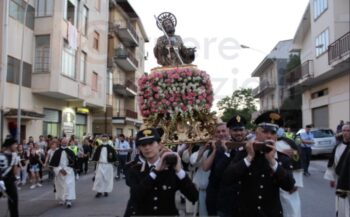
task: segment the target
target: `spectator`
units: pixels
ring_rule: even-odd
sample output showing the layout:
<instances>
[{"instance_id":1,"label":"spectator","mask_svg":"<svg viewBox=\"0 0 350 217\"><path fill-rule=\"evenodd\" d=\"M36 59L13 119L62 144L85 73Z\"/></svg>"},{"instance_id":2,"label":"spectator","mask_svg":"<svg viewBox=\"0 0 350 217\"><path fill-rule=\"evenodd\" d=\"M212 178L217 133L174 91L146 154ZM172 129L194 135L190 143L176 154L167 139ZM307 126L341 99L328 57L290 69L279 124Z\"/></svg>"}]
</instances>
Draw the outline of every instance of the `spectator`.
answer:
<instances>
[{"instance_id":1,"label":"spectator","mask_svg":"<svg viewBox=\"0 0 350 217\"><path fill-rule=\"evenodd\" d=\"M19 181L19 185L25 185L26 183L27 178L28 174L27 171L28 161L28 157L25 151L24 152L23 144L18 144L17 151L18 149L18 153L17 153L20 159L19 168L20 168L19 173L20 180Z\"/></svg>"},{"instance_id":2,"label":"spectator","mask_svg":"<svg viewBox=\"0 0 350 217\"><path fill-rule=\"evenodd\" d=\"M39 143L38 141L39 148L45 152L46 154L47 148L47 142L45 140L44 136L40 135L39 138Z\"/></svg>"},{"instance_id":3,"label":"spectator","mask_svg":"<svg viewBox=\"0 0 350 217\"><path fill-rule=\"evenodd\" d=\"M287 126L286 128L285 137L289 138L290 139L294 140L295 135L292 131L290 127L291 126Z\"/></svg>"},{"instance_id":4,"label":"spectator","mask_svg":"<svg viewBox=\"0 0 350 217\"><path fill-rule=\"evenodd\" d=\"M125 178L124 169L125 165L127 161L127 157L128 153L130 150L130 146L128 142L125 138L124 134L120 134L119 137L119 143L117 144L117 148L116 148L118 155L119 162L118 167L117 176L114 178L119 179L120 177L121 171L124 175Z\"/></svg>"},{"instance_id":5,"label":"spectator","mask_svg":"<svg viewBox=\"0 0 350 217\"><path fill-rule=\"evenodd\" d=\"M39 156L42 163L39 164L39 173L40 181L42 184L43 170L43 164L45 161L45 150L40 147L38 143L34 143L34 148L36 152Z\"/></svg>"},{"instance_id":6,"label":"spectator","mask_svg":"<svg viewBox=\"0 0 350 217\"><path fill-rule=\"evenodd\" d=\"M345 121L341 120L336 129L336 132L337 134L342 132L342 128L344 124L344 122Z\"/></svg>"},{"instance_id":7,"label":"spectator","mask_svg":"<svg viewBox=\"0 0 350 217\"><path fill-rule=\"evenodd\" d=\"M313 135L310 131L312 127L312 125L306 125L305 130L305 132L300 133L301 145L301 154L303 167L305 176L310 176L310 174L308 170L311 158L311 156L312 152L311 147L314 143L313 139L314 139Z\"/></svg>"},{"instance_id":8,"label":"spectator","mask_svg":"<svg viewBox=\"0 0 350 217\"><path fill-rule=\"evenodd\" d=\"M40 156L34 147L29 150L30 154L29 155L29 168L31 176L31 180L32 184L30 187L30 189L34 189L36 187L41 187L39 171L40 171L40 166L38 165L42 164L42 162L40 158Z\"/></svg>"},{"instance_id":9,"label":"spectator","mask_svg":"<svg viewBox=\"0 0 350 217\"><path fill-rule=\"evenodd\" d=\"M88 139L84 139L83 144L83 157L82 159L81 170L84 171L85 174L87 174L88 168L88 164L89 158L91 154L92 153L90 144Z\"/></svg>"},{"instance_id":10,"label":"spectator","mask_svg":"<svg viewBox=\"0 0 350 217\"><path fill-rule=\"evenodd\" d=\"M50 144L50 148L47 153L45 161L45 166L49 165L49 161L50 162L53 155L56 150L57 150L58 146L58 141L57 139L53 139ZM49 167L49 180L53 180L54 178L54 173L52 167Z\"/></svg>"}]
</instances>

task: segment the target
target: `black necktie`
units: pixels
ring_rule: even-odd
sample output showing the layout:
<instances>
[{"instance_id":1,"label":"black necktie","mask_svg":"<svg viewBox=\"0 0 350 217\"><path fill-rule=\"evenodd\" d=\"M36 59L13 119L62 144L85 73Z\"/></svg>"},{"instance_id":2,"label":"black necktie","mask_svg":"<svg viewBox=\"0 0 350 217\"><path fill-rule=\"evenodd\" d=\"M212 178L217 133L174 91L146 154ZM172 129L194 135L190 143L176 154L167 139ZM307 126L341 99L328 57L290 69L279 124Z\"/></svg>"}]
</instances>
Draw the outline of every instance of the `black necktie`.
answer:
<instances>
[{"instance_id":1,"label":"black necktie","mask_svg":"<svg viewBox=\"0 0 350 217\"><path fill-rule=\"evenodd\" d=\"M153 165L152 164L149 168L151 172L155 169L155 166Z\"/></svg>"}]
</instances>

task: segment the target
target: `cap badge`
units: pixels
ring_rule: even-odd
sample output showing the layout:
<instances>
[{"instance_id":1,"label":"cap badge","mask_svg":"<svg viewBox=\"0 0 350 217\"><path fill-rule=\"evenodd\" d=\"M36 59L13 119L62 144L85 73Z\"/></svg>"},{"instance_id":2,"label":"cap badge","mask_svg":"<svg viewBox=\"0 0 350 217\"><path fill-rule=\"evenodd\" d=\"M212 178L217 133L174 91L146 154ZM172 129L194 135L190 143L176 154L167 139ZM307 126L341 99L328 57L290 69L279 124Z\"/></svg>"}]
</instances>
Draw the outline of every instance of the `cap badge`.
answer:
<instances>
[{"instance_id":1,"label":"cap badge","mask_svg":"<svg viewBox=\"0 0 350 217\"><path fill-rule=\"evenodd\" d=\"M152 133L152 131L150 130L144 130L143 132L144 136L150 136Z\"/></svg>"},{"instance_id":2,"label":"cap badge","mask_svg":"<svg viewBox=\"0 0 350 217\"><path fill-rule=\"evenodd\" d=\"M236 120L239 124L241 120L241 117L238 115L236 116Z\"/></svg>"},{"instance_id":3,"label":"cap badge","mask_svg":"<svg viewBox=\"0 0 350 217\"><path fill-rule=\"evenodd\" d=\"M271 113L269 116L271 120L271 123L276 123L274 122L280 119L280 115L276 113Z\"/></svg>"}]
</instances>

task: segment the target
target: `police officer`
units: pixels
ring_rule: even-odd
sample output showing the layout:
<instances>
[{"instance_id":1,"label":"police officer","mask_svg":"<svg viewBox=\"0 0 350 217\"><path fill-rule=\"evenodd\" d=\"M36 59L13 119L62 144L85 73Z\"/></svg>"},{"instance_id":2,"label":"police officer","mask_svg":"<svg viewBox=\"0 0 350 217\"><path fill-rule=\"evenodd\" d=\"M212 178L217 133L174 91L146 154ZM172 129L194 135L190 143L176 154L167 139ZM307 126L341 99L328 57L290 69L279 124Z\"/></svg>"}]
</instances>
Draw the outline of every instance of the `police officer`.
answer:
<instances>
[{"instance_id":1,"label":"police officer","mask_svg":"<svg viewBox=\"0 0 350 217\"><path fill-rule=\"evenodd\" d=\"M8 198L8 206L10 214L10 217L19 217L18 208L18 197L17 188L15 183L17 179L16 177L17 171L16 171L18 163L19 163L19 159L16 153L17 147L17 140L10 138L6 139L2 146L3 148L3 153L0 153L0 185L2 180L5 185L0 187L0 189L4 187L6 188L5 192Z\"/></svg>"},{"instance_id":2,"label":"police officer","mask_svg":"<svg viewBox=\"0 0 350 217\"><path fill-rule=\"evenodd\" d=\"M226 183L222 181L221 184L218 195L217 204L218 210L218 214L220 217L231 216L236 216L235 211L239 203L238 199L239 191L240 186L238 182L230 182ZM247 140L247 132L245 127L247 122L245 118L237 114L232 117L227 123L227 127L229 131L231 138L231 142L236 143L241 143ZM240 150L238 147L227 151L224 156L222 161L216 165L218 171L219 167L222 170L220 179L222 179L222 175L229 164L234 158L236 153ZM230 149L229 145L227 149Z\"/></svg>"},{"instance_id":3,"label":"police officer","mask_svg":"<svg viewBox=\"0 0 350 217\"><path fill-rule=\"evenodd\" d=\"M161 129L149 128L138 132L136 138L136 145L140 151L140 161L132 161L126 165L126 183L130 188L130 196L124 216L146 215L157 216L161 215L165 216L170 215L174 216L179 215L175 203L175 194L178 189L192 202L198 201L198 191L181 166L181 160L178 154L171 151L165 148L159 143L163 132Z\"/></svg>"},{"instance_id":4,"label":"police officer","mask_svg":"<svg viewBox=\"0 0 350 217\"><path fill-rule=\"evenodd\" d=\"M275 143L277 139L276 135L278 128L278 123L282 120L280 115L274 112L265 112L255 120L256 127L256 138L245 145L245 149L237 153L231 164L227 168L223 176L224 182L238 182L240 184L239 199L240 203L236 211L238 217L283 217L283 213L280 201L279 190L281 188L286 191L291 191L294 187L294 180L290 168L290 162L288 156L276 151Z\"/></svg>"}]
</instances>

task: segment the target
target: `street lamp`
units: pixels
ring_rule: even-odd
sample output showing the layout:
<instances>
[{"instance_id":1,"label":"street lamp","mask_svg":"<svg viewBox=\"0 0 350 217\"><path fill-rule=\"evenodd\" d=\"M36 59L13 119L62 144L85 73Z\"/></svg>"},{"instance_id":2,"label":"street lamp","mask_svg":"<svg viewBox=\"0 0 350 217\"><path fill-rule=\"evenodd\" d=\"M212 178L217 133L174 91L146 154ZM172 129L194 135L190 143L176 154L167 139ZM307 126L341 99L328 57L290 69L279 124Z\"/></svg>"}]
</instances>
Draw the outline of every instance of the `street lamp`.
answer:
<instances>
[{"instance_id":1,"label":"street lamp","mask_svg":"<svg viewBox=\"0 0 350 217\"><path fill-rule=\"evenodd\" d=\"M3 137L4 129L4 111L5 95L6 88L5 88L7 77L7 58L8 38L8 24L9 4L9 0L5 0L4 2L3 0L3 9L2 13L3 17L2 30L3 37L2 38L2 62L0 66L1 68L1 79L0 90L1 98L0 105L1 103L0 114L0 120L1 118L0 125L0 148L3 141L4 135Z\"/></svg>"}]
</instances>

